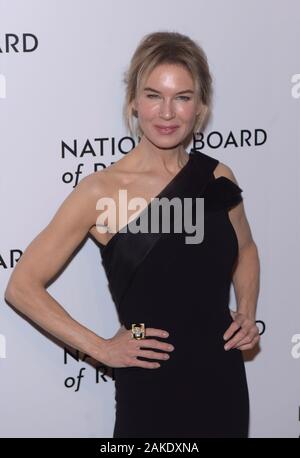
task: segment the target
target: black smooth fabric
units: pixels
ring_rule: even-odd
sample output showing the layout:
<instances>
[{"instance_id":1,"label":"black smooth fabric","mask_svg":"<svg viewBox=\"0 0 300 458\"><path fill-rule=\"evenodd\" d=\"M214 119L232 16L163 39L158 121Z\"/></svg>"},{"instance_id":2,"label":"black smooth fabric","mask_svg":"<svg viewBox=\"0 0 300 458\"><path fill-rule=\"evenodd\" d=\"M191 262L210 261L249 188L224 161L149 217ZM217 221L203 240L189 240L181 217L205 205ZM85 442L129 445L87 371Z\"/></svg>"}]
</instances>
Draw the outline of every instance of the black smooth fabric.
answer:
<instances>
[{"instance_id":1,"label":"black smooth fabric","mask_svg":"<svg viewBox=\"0 0 300 458\"><path fill-rule=\"evenodd\" d=\"M146 328L153 327L167 330L171 334L167 339L148 337L172 343L175 347L168 360L158 360L162 366L156 370L137 367L115 368L115 383L116 419L113 437L143 438L156 438L248 437L249 399L245 368L242 353L239 349L224 350L223 334L232 321L228 305L231 280L238 253L238 241L227 211L242 200L242 189L226 177L215 178L213 172L219 161L201 152L192 151L185 165L161 192L155 197L204 197L204 240L198 244L185 244L186 233L137 233L125 232L134 222L138 222L151 211L151 204L132 222L113 236L106 246L100 244L102 261L121 324L131 330L131 323L145 323Z\"/></svg>"}]
</instances>

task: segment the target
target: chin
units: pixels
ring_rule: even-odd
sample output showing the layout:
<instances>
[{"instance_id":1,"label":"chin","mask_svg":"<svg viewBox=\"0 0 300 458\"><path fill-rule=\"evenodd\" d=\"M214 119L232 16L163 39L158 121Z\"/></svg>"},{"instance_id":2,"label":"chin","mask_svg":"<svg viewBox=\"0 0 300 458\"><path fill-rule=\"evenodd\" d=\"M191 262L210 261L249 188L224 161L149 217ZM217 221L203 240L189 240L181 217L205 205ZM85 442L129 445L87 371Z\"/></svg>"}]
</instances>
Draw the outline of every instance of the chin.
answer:
<instances>
[{"instance_id":1,"label":"chin","mask_svg":"<svg viewBox=\"0 0 300 458\"><path fill-rule=\"evenodd\" d=\"M168 149L177 147L179 145L185 141L186 135L179 135L179 132L175 132L175 134L165 135L160 135L155 131L157 130L151 130L151 132L147 132L144 129L143 134L147 140L157 147L160 148Z\"/></svg>"},{"instance_id":2,"label":"chin","mask_svg":"<svg viewBox=\"0 0 300 458\"><path fill-rule=\"evenodd\" d=\"M178 147L184 140L184 138L172 138L174 139L169 138L165 138L161 139L160 136L154 136L152 135L150 136L145 133L144 134L148 141L158 148L163 149L172 149Z\"/></svg>"}]
</instances>

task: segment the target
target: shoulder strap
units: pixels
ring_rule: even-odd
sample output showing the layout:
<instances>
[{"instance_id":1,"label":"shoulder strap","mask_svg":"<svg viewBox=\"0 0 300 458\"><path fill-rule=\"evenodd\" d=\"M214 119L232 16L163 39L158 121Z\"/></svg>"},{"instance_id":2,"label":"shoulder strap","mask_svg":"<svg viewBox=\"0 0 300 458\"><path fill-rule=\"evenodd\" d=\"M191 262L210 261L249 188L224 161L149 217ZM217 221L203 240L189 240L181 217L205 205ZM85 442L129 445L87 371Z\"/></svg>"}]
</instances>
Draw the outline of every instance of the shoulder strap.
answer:
<instances>
[{"instance_id":1,"label":"shoulder strap","mask_svg":"<svg viewBox=\"0 0 300 458\"><path fill-rule=\"evenodd\" d=\"M220 162L219 160L208 155L200 151L193 149L192 149L190 154L192 154L197 160L195 161L202 170L203 173L203 167L209 177Z\"/></svg>"}]
</instances>

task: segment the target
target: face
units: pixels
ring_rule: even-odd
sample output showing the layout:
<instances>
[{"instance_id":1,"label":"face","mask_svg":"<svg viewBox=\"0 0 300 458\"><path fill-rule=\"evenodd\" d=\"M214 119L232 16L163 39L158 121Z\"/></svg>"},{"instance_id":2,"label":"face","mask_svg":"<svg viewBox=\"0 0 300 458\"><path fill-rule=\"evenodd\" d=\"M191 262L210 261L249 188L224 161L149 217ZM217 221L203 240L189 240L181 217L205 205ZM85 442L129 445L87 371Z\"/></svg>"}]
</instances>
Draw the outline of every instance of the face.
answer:
<instances>
[{"instance_id":1,"label":"face","mask_svg":"<svg viewBox=\"0 0 300 458\"><path fill-rule=\"evenodd\" d=\"M159 147L170 148L182 143L186 137L190 134L195 122L197 114L200 114L200 104L197 97L193 80L189 72L183 66L172 64L161 64L154 69L143 83L138 94L133 106L138 112L138 120L145 137L155 145Z\"/></svg>"}]
</instances>

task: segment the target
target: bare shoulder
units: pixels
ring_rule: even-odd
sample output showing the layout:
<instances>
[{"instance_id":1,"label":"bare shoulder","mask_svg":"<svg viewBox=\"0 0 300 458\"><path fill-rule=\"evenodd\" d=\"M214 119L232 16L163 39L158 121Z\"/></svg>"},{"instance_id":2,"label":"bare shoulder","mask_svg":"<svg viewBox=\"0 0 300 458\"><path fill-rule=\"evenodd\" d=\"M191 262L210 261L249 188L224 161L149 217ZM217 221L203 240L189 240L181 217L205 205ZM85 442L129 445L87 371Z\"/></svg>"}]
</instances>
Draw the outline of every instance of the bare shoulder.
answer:
<instances>
[{"instance_id":1,"label":"bare shoulder","mask_svg":"<svg viewBox=\"0 0 300 458\"><path fill-rule=\"evenodd\" d=\"M213 173L214 173L215 178L217 178L221 176L224 176L232 181L236 184L238 185L238 183L234 174L231 168L227 165L221 162L219 162Z\"/></svg>"},{"instance_id":2,"label":"bare shoulder","mask_svg":"<svg viewBox=\"0 0 300 458\"><path fill-rule=\"evenodd\" d=\"M75 250L86 237L91 227L95 225L98 215L96 204L97 199L106 193L106 187L103 173L92 173L82 179L74 189L68 194L54 214L47 225L43 229L30 243L22 255L15 268L12 278L15 284L22 286L22 289L35 282L45 286L62 268Z\"/></svg>"},{"instance_id":3,"label":"bare shoulder","mask_svg":"<svg viewBox=\"0 0 300 458\"><path fill-rule=\"evenodd\" d=\"M115 199L119 189L127 189L128 193L131 190L134 195L137 192L141 192L141 184L145 185L144 177L142 173L137 170L134 162L128 153L127 155L123 157L99 172L95 172L90 178L91 183L89 185L93 188L95 193L101 194L105 193L106 196Z\"/></svg>"},{"instance_id":4,"label":"bare shoulder","mask_svg":"<svg viewBox=\"0 0 300 458\"><path fill-rule=\"evenodd\" d=\"M79 193L91 202L95 203L95 199L97 200L103 197L107 198L108 197L114 199L116 193L120 187L125 186L134 181L132 177L136 173L128 167L127 160L123 158L99 171L91 173L82 179L77 186Z\"/></svg>"},{"instance_id":5,"label":"bare shoulder","mask_svg":"<svg viewBox=\"0 0 300 458\"><path fill-rule=\"evenodd\" d=\"M82 178L76 187L77 192L90 199L91 198L99 196L106 192L106 189L109 181L105 169L100 171L94 172Z\"/></svg>"},{"instance_id":6,"label":"bare shoulder","mask_svg":"<svg viewBox=\"0 0 300 458\"><path fill-rule=\"evenodd\" d=\"M104 169L94 172L82 178L76 187L73 192L77 193L80 198L94 204L93 205L95 209L94 202L103 197L113 196L114 192L118 185L119 178L122 174L116 164L112 164Z\"/></svg>"}]
</instances>

